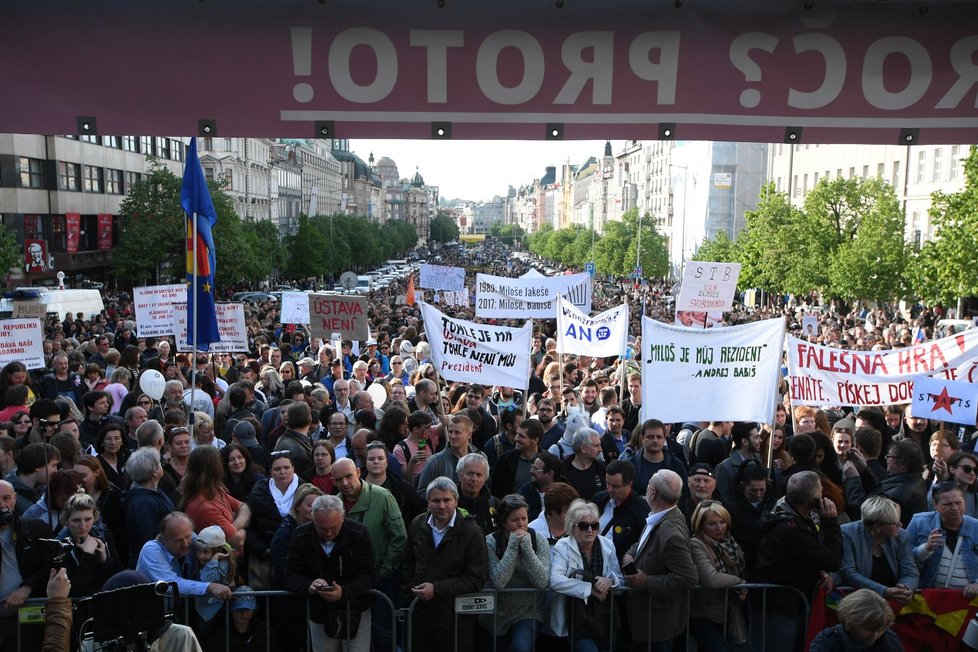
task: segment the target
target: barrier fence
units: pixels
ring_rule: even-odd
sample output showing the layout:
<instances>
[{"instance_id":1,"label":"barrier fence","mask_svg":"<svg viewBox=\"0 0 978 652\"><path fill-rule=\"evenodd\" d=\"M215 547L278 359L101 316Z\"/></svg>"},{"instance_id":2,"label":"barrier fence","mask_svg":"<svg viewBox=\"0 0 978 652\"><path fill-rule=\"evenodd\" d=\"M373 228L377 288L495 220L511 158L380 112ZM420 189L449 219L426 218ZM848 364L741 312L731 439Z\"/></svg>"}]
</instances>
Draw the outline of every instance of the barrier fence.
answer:
<instances>
[{"instance_id":1,"label":"barrier fence","mask_svg":"<svg viewBox=\"0 0 978 652\"><path fill-rule=\"evenodd\" d=\"M472 641L463 641L461 647L458 639L459 617L481 617L482 623L475 627L489 630L491 644L476 646L481 650L496 652L500 639L498 635L498 609L508 598L530 593L533 597L531 619L538 606L547 605L555 594L551 589L496 589L454 597L454 617L452 623L454 650L471 649ZM296 622L303 627L302 637L308 650L312 649L310 627L310 597L297 595L286 591L235 592L234 598L253 597L258 605L254 617L263 619L269 625L265 630L265 649L269 649L274 635L279 644L283 643L278 632L272 633L280 623L272 623L271 616L283 613L282 606L290 616L296 616L295 608L302 602L305 612ZM752 648L762 650L784 648L780 641L767 640L767 629L770 606L768 595L770 591L790 592L800 601L804 616L795 624L802 633L810 611L809 600L796 589L774 584L743 584L725 589L694 587L685 595L688 607L694 593L700 591L725 592L725 614L730 614L729 605L731 600L740 600L740 592L760 593L761 614L759 646ZM414 616L421 599L415 598L407 608L396 609L390 597L375 589L367 592L389 612L390 652L426 652L413 649L412 639L415 628L431 623L416 623ZM219 615L203 626L195 617L193 598L181 596L177 607L173 609L175 623L196 624L195 629L202 644L217 625L224 628L225 652L230 649L230 631L233 626L230 608L223 608ZM614 624L623 609L620 603L633 589L621 586L610 594L608 637L599 647L614 650L622 634ZM531 639L531 650L535 652L540 635L549 633L549 624L536 622ZM647 618L646 640L651 641L654 635L651 616L652 604L650 600ZM572 649L574 644L574 610L570 608L568 623L569 639ZM33 622L18 621L18 626L37 627L44 621L35 617ZM30 607L44 606L46 599L31 599L25 605ZM688 650L691 636L688 618L684 628ZM18 635L18 652L23 649L24 636ZM81 649L95 650L89 637L89 644ZM722 627L727 632L726 615ZM75 627L76 637L79 625L76 621Z\"/></svg>"}]
</instances>

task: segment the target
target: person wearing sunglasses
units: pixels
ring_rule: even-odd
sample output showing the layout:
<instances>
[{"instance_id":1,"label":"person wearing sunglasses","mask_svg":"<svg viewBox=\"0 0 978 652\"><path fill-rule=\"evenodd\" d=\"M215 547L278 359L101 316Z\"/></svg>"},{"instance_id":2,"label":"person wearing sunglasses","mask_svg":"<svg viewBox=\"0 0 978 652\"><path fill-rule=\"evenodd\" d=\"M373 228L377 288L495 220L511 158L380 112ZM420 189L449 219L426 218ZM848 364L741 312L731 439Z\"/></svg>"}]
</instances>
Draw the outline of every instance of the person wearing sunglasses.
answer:
<instances>
[{"instance_id":1,"label":"person wearing sunglasses","mask_svg":"<svg viewBox=\"0 0 978 652\"><path fill-rule=\"evenodd\" d=\"M550 582L550 588L556 592L550 611L550 625L556 636L573 638L574 652L596 652L600 649L607 649L612 625L611 610L612 590L623 585L624 581L613 542L600 534L600 512L596 505L581 499L573 501L567 511L565 527L569 535L558 540L553 549ZM572 608L574 613L572 620L568 613Z\"/></svg>"}]
</instances>

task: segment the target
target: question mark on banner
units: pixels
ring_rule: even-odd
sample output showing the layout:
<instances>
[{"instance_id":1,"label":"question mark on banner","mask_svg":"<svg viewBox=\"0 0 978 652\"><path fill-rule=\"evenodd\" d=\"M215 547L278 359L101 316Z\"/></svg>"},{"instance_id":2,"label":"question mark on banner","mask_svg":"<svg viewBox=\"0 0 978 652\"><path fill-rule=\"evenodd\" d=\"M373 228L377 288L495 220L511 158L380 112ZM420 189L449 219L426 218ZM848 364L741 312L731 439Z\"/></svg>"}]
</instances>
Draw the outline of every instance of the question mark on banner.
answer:
<instances>
[{"instance_id":1,"label":"question mark on banner","mask_svg":"<svg viewBox=\"0 0 978 652\"><path fill-rule=\"evenodd\" d=\"M743 73L746 82L757 82L761 81L762 72L760 66L750 58L750 50L760 49L769 53L773 52L778 43L778 38L770 34L751 32L742 34L735 38L731 44L729 52L730 60L737 69ZM740 104L746 108L754 108L760 103L761 93L759 89L750 88L743 91L740 96Z\"/></svg>"}]
</instances>

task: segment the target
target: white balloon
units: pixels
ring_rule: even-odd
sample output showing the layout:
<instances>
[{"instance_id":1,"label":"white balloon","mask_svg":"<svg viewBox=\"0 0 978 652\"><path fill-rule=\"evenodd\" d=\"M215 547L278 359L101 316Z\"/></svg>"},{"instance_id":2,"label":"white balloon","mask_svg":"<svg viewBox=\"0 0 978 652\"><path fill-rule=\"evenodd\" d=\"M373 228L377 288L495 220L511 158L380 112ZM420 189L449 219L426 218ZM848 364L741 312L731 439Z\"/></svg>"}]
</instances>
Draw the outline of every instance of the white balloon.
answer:
<instances>
[{"instance_id":1,"label":"white balloon","mask_svg":"<svg viewBox=\"0 0 978 652\"><path fill-rule=\"evenodd\" d=\"M389 398L384 387L379 383L372 383L366 390L373 400L375 407L382 408Z\"/></svg>"},{"instance_id":2,"label":"white balloon","mask_svg":"<svg viewBox=\"0 0 978 652\"><path fill-rule=\"evenodd\" d=\"M163 397L166 383L166 379L160 371L152 370L146 370L140 376L139 384L142 391L155 400L159 400Z\"/></svg>"}]
</instances>

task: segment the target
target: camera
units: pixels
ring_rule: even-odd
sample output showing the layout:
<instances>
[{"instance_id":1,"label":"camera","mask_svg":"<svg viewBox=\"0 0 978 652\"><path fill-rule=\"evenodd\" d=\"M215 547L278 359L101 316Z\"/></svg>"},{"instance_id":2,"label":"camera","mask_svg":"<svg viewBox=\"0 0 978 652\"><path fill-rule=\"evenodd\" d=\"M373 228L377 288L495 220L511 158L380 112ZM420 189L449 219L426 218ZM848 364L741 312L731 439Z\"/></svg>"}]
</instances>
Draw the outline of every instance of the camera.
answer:
<instances>
[{"instance_id":1,"label":"camera","mask_svg":"<svg viewBox=\"0 0 978 652\"><path fill-rule=\"evenodd\" d=\"M39 538L36 543L40 548L41 552L48 557L55 568L61 567L67 554L74 550L76 546L71 540L63 540Z\"/></svg>"},{"instance_id":2,"label":"camera","mask_svg":"<svg viewBox=\"0 0 978 652\"><path fill-rule=\"evenodd\" d=\"M86 637L90 636L104 650L144 650L164 632L173 621L173 600L167 595L172 588L174 598L178 595L177 583L160 581L131 586L98 593L77 603L75 608L77 616L87 624L91 620L91 629L85 632Z\"/></svg>"}]
</instances>

